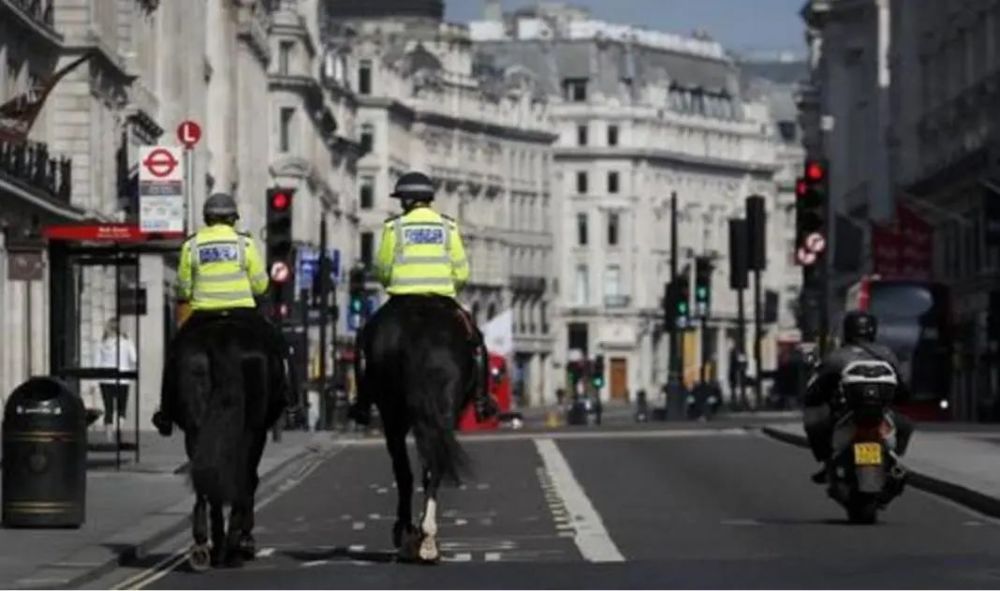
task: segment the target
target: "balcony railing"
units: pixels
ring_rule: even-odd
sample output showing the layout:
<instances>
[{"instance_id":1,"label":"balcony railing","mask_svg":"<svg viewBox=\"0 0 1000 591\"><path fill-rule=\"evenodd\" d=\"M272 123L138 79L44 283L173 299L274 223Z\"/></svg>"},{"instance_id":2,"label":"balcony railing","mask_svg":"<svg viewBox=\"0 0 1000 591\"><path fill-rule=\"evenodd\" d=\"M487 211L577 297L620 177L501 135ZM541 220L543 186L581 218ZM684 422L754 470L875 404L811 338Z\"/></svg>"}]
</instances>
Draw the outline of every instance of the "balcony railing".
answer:
<instances>
[{"instance_id":1,"label":"balcony railing","mask_svg":"<svg viewBox=\"0 0 1000 591\"><path fill-rule=\"evenodd\" d=\"M71 196L71 160L67 158L50 158L46 144L32 142L16 143L0 141L0 175L8 176L46 194L50 197L68 204Z\"/></svg>"},{"instance_id":2,"label":"balcony railing","mask_svg":"<svg viewBox=\"0 0 1000 591\"><path fill-rule=\"evenodd\" d=\"M604 295L604 303L606 308L625 308L629 306L630 302L630 296L626 295Z\"/></svg>"},{"instance_id":3,"label":"balcony railing","mask_svg":"<svg viewBox=\"0 0 1000 591\"><path fill-rule=\"evenodd\" d=\"M545 289L545 277L536 277L515 275L511 277L511 286L514 291L540 293L544 293Z\"/></svg>"}]
</instances>

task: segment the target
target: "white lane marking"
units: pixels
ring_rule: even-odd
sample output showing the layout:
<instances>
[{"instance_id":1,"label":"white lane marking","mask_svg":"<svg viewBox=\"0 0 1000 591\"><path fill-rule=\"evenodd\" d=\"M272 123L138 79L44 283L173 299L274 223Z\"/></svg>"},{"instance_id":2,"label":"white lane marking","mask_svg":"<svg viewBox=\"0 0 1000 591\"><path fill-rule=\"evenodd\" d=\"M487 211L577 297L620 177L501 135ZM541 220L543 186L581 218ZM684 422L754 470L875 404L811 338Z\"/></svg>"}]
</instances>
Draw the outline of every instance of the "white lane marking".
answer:
<instances>
[{"instance_id":1,"label":"white lane marking","mask_svg":"<svg viewBox=\"0 0 1000 591\"><path fill-rule=\"evenodd\" d=\"M380 520L381 518L380 514L376 513L370 513L367 517L371 520Z\"/></svg>"},{"instance_id":2,"label":"white lane marking","mask_svg":"<svg viewBox=\"0 0 1000 591\"><path fill-rule=\"evenodd\" d=\"M982 522L978 521L966 521L962 524L965 526L976 527L985 525Z\"/></svg>"},{"instance_id":3,"label":"white lane marking","mask_svg":"<svg viewBox=\"0 0 1000 591\"><path fill-rule=\"evenodd\" d=\"M352 529L355 531L359 531L365 529L366 525L365 522L354 522L352 525Z\"/></svg>"},{"instance_id":4,"label":"white lane marking","mask_svg":"<svg viewBox=\"0 0 1000 591\"><path fill-rule=\"evenodd\" d=\"M604 526L601 518L573 474L568 463L552 439L535 439L534 442L553 486L562 499L562 503L576 519L576 528L575 541L581 553L586 560L593 562L621 562L626 560L614 543Z\"/></svg>"},{"instance_id":5,"label":"white lane marking","mask_svg":"<svg viewBox=\"0 0 1000 591\"><path fill-rule=\"evenodd\" d=\"M327 560L317 560L306 562L301 565L304 568L309 568L324 565L330 562Z\"/></svg>"},{"instance_id":6,"label":"white lane marking","mask_svg":"<svg viewBox=\"0 0 1000 591\"><path fill-rule=\"evenodd\" d=\"M473 559L471 553L457 553L449 557L441 557L441 560L445 562L469 562Z\"/></svg>"},{"instance_id":7,"label":"white lane marking","mask_svg":"<svg viewBox=\"0 0 1000 591\"><path fill-rule=\"evenodd\" d=\"M486 483L476 484L476 489L479 490L488 490L490 487L490 485Z\"/></svg>"},{"instance_id":8,"label":"white lane marking","mask_svg":"<svg viewBox=\"0 0 1000 591\"><path fill-rule=\"evenodd\" d=\"M148 569L121 582L114 586L113 589L140 589L154 583L164 577L180 564L188 559L189 548L185 546L174 554L168 556ZM311 459L307 465L295 479L290 479L284 483L291 484L290 488L302 482L316 470L326 461L346 450L348 446L341 446ZM259 511L281 496L286 491L286 487L279 487L275 492L255 504L255 511Z\"/></svg>"},{"instance_id":9,"label":"white lane marking","mask_svg":"<svg viewBox=\"0 0 1000 591\"><path fill-rule=\"evenodd\" d=\"M485 552L484 558L486 562L491 562L500 561L501 557L501 552Z\"/></svg>"},{"instance_id":10,"label":"white lane marking","mask_svg":"<svg viewBox=\"0 0 1000 591\"><path fill-rule=\"evenodd\" d=\"M366 546L364 545L352 545L347 549L351 552L356 552L354 553L362 552L365 550Z\"/></svg>"},{"instance_id":11,"label":"white lane marking","mask_svg":"<svg viewBox=\"0 0 1000 591\"><path fill-rule=\"evenodd\" d=\"M269 547L267 548L262 548L257 552L256 556L260 558L267 558L273 555L275 551L275 548Z\"/></svg>"},{"instance_id":12,"label":"white lane marking","mask_svg":"<svg viewBox=\"0 0 1000 591\"><path fill-rule=\"evenodd\" d=\"M388 488L383 488L378 488L376 492L381 495L389 493L388 492Z\"/></svg>"},{"instance_id":13,"label":"white lane marking","mask_svg":"<svg viewBox=\"0 0 1000 591\"><path fill-rule=\"evenodd\" d=\"M469 522L465 519L459 518L454 520L454 525L457 526L463 526L467 524Z\"/></svg>"}]
</instances>

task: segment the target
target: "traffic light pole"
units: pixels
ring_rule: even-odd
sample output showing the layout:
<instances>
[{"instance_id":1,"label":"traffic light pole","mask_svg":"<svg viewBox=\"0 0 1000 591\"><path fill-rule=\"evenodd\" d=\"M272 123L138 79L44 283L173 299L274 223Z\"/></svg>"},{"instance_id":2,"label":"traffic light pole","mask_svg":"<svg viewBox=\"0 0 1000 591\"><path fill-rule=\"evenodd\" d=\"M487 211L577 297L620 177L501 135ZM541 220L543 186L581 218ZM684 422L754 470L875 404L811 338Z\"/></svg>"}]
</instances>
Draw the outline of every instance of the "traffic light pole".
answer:
<instances>
[{"instance_id":1,"label":"traffic light pole","mask_svg":"<svg viewBox=\"0 0 1000 591\"><path fill-rule=\"evenodd\" d=\"M754 318L755 332L754 349L755 363L756 367L754 389L756 405L756 409L761 409L763 400L762 379L762 373L763 369L762 360L762 333L761 288L761 273L760 269L754 269Z\"/></svg>"},{"instance_id":2,"label":"traffic light pole","mask_svg":"<svg viewBox=\"0 0 1000 591\"><path fill-rule=\"evenodd\" d=\"M745 363L746 323L745 314L744 289L737 289L737 351L738 355L736 373L736 378L741 405L744 411L749 408L746 391L745 368Z\"/></svg>"},{"instance_id":3,"label":"traffic light pole","mask_svg":"<svg viewBox=\"0 0 1000 591\"><path fill-rule=\"evenodd\" d=\"M668 384L675 384L680 382L681 366L683 362L681 347L681 340L682 332L675 323L668 327L670 334L670 352L668 362ZM678 231L677 208L677 195L675 190L671 195L671 244L670 277L671 285L676 286L678 277ZM669 305L674 305L673 301Z\"/></svg>"},{"instance_id":4,"label":"traffic light pole","mask_svg":"<svg viewBox=\"0 0 1000 591\"><path fill-rule=\"evenodd\" d=\"M707 383L708 375L708 370L707 372L709 352L707 334L708 336L708 314L701 314L701 357L700 382L703 384Z\"/></svg>"},{"instance_id":5,"label":"traffic light pole","mask_svg":"<svg viewBox=\"0 0 1000 591\"><path fill-rule=\"evenodd\" d=\"M319 396L320 426L323 430L327 428L327 371L326 365L327 357L327 327L329 311L330 271L328 267L327 248L327 224L325 211L321 215L320 225L319 284L320 288L319 301L319 374L318 380Z\"/></svg>"}]
</instances>

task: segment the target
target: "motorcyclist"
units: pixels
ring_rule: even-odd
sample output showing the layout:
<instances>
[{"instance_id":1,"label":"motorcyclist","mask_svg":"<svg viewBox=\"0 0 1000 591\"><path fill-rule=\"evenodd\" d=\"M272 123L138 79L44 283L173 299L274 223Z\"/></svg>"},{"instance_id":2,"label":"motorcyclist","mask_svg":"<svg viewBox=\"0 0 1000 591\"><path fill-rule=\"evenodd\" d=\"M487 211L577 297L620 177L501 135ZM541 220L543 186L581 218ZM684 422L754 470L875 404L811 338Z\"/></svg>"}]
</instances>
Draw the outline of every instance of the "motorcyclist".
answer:
<instances>
[{"instance_id":1,"label":"motorcyclist","mask_svg":"<svg viewBox=\"0 0 1000 591\"><path fill-rule=\"evenodd\" d=\"M811 477L814 483L821 484L826 481L829 463L833 455L832 442L834 427L838 418L833 411L830 404L840 382L842 372L849 363L861 360L874 360L888 362L895 371L898 384L895 395L895 402L909 398L909 387L899 369L899 360L889 348L875 341L877 333L877 319L865 311L851 311L844 316L842 328L843 345L827 356L820 364L807 386L804 398L804 423L809 444L816 460L823 463L823 467ZM900 414L887 410L888 417L896 427L896 452L900 455L904 454L913 429L911 422Z\"/></svg>"},{"instance_id":2,"label":"motorcyclist","mask_svg":"<svg viewBox=\"0 0 1000 591\"><path fill-rule=\"evenodd\" d=\"M255 297L263 295L267 290L269 282L264 262L251 236L234 228L239 216L236 202L230 194L215 193L206 200L203 210L205 226L183 243L178 266L178 301L181 305L182 326L172 345L165 372L175 372L171 365L175 361L174 346L195 328L222 317L236 318L249 330L254 331L270 344L273 355L283 355L288 352L283 338L277 330L258 313ZM161 395L161 408L153 416L153 424L165 436L170 434L175 420L173 404L165 388ZM185 308L190 310L190 315L185 319Z\"/></svg>"},{"instance_id":3,"label":"motorcyclist","mask_svg":"<svg viewBox=\"0 0 1000 591\"><path fill-rule=\"evenodd\" d=\"M438 295L453 299L469 279L469 266L456 220L433 211L430 205L436 193L430 178L421 172L408 172L399 178L391 196L400 199L403 213L388 219L384 225L375 267L377 277L389 295ZM497 410L483 380L486 373L483 336L468 313L455 300L455 307L467 329L476 363L477 382L475 387L474 410L479 421L495 414ZM360 388L358 397L349 410L348 416L359 424L366 425L370 422L371 399ZM412 233L407 227L413 227Z\"/></svg>"}]
</instances>

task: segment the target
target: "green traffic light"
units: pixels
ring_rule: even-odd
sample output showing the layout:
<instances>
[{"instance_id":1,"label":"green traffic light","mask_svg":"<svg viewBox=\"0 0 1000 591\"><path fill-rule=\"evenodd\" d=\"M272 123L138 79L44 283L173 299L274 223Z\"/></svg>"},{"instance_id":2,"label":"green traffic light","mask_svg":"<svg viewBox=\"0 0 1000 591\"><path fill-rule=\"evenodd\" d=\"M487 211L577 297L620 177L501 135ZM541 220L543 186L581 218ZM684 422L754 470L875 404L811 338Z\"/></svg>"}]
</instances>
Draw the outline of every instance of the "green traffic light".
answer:
<instances>
[{"instance_id":1,"label":"green traffic light","mask_svg":"<svg viewBox=\"0 0 1000 591\"><path fill-rule=\"evenodd\" d=\"M678 303L678 312L683 315L687 314L688 310L688 304L685 302L682 302Z\"/></svg>"},{"instance_id":2,"label":"green traffic light","mask_svg":"<svg viewBox=\"0 0 1000 591\"><path fill-rule=\"evenodd\" d=\"M696 297L700 300L707 299L708 292L707 288L702 286L697 288L696 293Z\"/></svg>"},{"instance_id":3,"label":"green traffic light","mask_svg":"<svg viewBox=\"0 0 1000 591\"><path fill-rule=\"evenodd\" d=\"M351 302L351 307L352 311L356 313L360 313L362 309L362 301L358 298L354 298Z\"/></svg>"}]
</instances>

